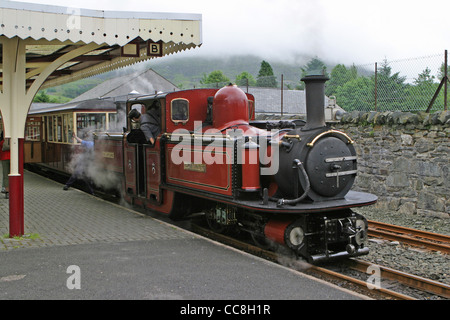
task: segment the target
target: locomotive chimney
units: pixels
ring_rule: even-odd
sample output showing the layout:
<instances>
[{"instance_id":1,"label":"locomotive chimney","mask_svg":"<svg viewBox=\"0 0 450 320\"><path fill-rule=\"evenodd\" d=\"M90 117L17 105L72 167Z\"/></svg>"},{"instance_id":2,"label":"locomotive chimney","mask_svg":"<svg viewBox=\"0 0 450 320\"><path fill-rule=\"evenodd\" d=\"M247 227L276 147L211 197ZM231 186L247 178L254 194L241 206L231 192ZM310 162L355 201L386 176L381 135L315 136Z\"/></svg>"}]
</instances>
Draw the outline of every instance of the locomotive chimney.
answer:
<instances>
[{"instance_id":1,"label":"locomotive chimney","mask_svg":"<svg viewBox=\"0 0 450 320\"><path fill-rule=\"evenodd\" d=\"M307 118L306 123L302 130L310 130L326 126L325 119L325 82L329 80L329 78L322 75L310 75L303 78L300 80L305 82L306 102L306 108Z\"/></svg>"}]
</instances>

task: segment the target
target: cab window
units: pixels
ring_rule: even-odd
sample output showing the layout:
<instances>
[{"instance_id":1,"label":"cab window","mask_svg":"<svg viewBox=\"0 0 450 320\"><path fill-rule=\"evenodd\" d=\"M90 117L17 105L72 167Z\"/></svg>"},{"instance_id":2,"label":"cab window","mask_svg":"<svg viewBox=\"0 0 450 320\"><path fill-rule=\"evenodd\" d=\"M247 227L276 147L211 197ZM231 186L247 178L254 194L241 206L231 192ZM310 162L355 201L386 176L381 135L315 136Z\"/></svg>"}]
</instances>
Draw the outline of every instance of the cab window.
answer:
<instances>
[{"instance_id":1,"label":"cab window","mask_svg":"<svg viewBox=\"0 0 450 320\"><path fill-rule=\"evenodd\" d=\"M189 101L184 99L176 99L171 102L171 120L176 123L181 122L187 122L189 118Z\"/></svg>"}]
</instances>

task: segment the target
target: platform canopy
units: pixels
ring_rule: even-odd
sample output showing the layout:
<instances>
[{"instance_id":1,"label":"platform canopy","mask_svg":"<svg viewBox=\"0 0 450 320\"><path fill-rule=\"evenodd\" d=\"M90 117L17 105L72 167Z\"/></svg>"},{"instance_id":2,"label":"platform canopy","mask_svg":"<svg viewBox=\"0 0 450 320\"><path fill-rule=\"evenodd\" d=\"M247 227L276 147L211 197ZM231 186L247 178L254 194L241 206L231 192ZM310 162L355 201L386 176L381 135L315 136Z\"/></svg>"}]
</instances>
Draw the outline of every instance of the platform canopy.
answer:
<instances>
[{"instance_id":1,"label":"platform canopy","mask_svg":"<svg viewBox=\"0 0 450 320\"><path fill-rule=\"evenodd\" d=\"M27 70L26 81L28 87L50 63L70 52L90 44L94 50L78 54L54 70L44 81L42 88L51 87L130 65L137 62L174 53L201 45L202 41L201 28L201 14L126 12L91 10L44 5L10 1L0 1L0 34L4 37L11 39L18 37L26 42L26 66Z\"/></svg>"},{"instance_id":2,"label":"platform canopy","mask_svg":"<svg viewBox=\"0 0 450 320\"><path fill-rule=\"evenodd\" d=\"M16 183L11 183L11 177L20 176L19 144L23 142L26 117L32 101L38 90L67 83L127 66L142 61L197 47L202 44L202 18L200 14L129 12L91 10L0 0L0 53L1 61L0 90L0 109L2 116L5 137L11 138L11 162L10 187ZM10 205L16 201L15 196L10 191Z\"/></svg>"}]
</instances>

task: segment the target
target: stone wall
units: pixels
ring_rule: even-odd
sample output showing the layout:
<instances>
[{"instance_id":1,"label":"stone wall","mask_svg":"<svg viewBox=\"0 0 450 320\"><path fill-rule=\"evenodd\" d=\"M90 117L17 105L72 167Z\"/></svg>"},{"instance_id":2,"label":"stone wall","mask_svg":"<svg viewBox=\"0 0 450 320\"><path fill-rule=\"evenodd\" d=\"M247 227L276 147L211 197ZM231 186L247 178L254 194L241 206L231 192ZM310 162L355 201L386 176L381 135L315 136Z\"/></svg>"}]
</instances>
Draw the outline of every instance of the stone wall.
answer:
<instances>
[{"instance_id":1,"label":"stone wall","mask_svg":"<svg viewBox=\"0 0 450 320\"><path fill-rule=\"evenodd\" d=\"M353 189L373 193L379 196L378 207L404 214L412 214L431 215L444 218L450 218L450 111L444 111L431 114L423 113L415 114L403 112L355 112L344 114L340 123L330 124L333 128L346 132L354 141L358 156L358 175Z\"/></svg>"}]
</instances>

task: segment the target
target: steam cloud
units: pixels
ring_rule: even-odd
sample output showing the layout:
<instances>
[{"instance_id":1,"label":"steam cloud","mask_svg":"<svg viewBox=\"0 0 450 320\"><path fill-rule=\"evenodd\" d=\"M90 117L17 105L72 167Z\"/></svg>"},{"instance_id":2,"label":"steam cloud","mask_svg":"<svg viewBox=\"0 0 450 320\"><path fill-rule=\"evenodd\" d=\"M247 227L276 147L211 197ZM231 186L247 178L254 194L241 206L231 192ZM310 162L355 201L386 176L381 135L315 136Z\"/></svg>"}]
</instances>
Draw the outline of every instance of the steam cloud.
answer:
<instances>
[{"instance_id":1,"label":"steam cloud","mask_svg":"<svg viewBox=\"0 0 450 320\"><path fill-rule=\"evenodd\" d=\"M115 190L121 190L121 180L119 174L115 173L111 165L107 164L103 160L103 152L106 151L105 146L102 142L105 136L103 135L99 135L95 142L95 149L87 149L78 145L72 145L72 154L68 169L70 173L77 173L79 179L89 180L95 185L93 186L106 191ZM124 110L118 110L116 126L109 130L110 133L121 134L122 127L124 127L126 122L126 115ZM94 134L99 130L95 127L86 127L78 132L78 137L84 140L87 139L92 139ZM116 158L114 162L119 161Z\"/></svg>"}]
</instances>

